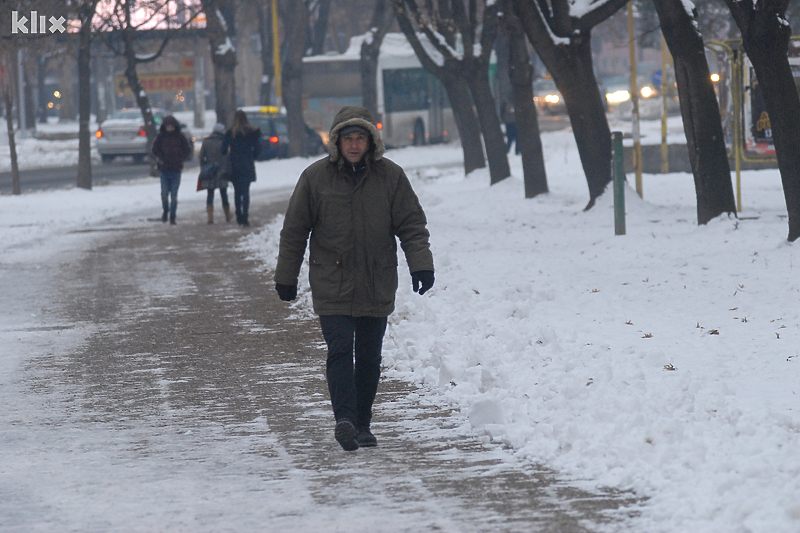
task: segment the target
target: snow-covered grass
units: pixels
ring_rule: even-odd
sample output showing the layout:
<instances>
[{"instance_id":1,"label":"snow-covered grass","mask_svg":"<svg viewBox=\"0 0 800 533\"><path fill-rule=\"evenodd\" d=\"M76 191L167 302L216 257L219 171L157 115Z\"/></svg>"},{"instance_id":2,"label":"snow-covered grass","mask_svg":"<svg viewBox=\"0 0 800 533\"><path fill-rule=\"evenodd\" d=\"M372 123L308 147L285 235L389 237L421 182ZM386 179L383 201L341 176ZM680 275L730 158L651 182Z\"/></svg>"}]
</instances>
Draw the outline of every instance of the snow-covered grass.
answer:
<instances>
[{"instance_id":1,"label":"snow-covered grass","mask_svg":"<svg viewBox=\"0 0 800 533\"><path fill-rule=\"evenodd\" d=\"M384 350L386 373L420 384L429 400L458 408L465 414L465 429L506 445L518 457L553 469L582 486L631 489L644 498L640 515L625 519L630 532L729 532L792 533L800 530L800 282L793 262L800 261L796 245L786 243L787 224L778 171L744 171L741 219L724 216L698 228L691 175L644 176L644 200L627 188L627 236L615 236L612 200L608 194L589 213L581 210L589 198L574 142L568 131L543 134L550 193L530 200L524 200L519 157L511 157L513 177L491 188L485 169L464 177L457 146L420 147L391 151L386 156L405 166L428 217L436 268L436 286L422 298L411 291L410 275L402 268L396 311L391 317ZM10 264L46 262L56 250L77 246L81 234L69 233L153 204L158 211L156 180L145 179L86 191L66 190L0 197L0 234L4 261ZM291 159L259 163L255 190L279 189L286 194L310 159ZM250 235L243 243L269 270L275 263L279 220ZM297 314L309 314L308 284L303 272ZM0 366L0 375L8 375L27 354L20 353ZM21 323L31 319L22 312L5 310L6 319ZM202 208L194 191L180 191ZM4 285L4 302L15 291Z\"/></svg>"}]
</instances>

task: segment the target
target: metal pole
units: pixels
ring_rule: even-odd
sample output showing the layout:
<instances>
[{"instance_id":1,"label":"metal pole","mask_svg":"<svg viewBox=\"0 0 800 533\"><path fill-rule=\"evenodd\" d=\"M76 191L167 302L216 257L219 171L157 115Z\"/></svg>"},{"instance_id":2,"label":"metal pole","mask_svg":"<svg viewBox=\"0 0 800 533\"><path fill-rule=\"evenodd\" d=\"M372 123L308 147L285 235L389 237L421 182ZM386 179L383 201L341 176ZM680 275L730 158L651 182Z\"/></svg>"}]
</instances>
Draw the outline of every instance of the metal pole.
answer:
<instances>
[{"instance_id":1,"label":"metal pole","mask_svg":"<svg viewBox=\"0 0 800 533\"><path fill-rule=\"evenodd\" d=\"M633 122L632 126L633 146L633 160L635 175L636 193L643 198L642 175L642 158L640 133L637 74L633 9L633 3L632 1L627 4L629 42L630 65L631 71L631 99L633 106L632 116Z\"/></svg>"},{"instance_id":2,"label":"metal pole","mask_svg":"<svg viewBox=\"0 0 800 533\"><path fill-rule=\"evenodd\" d=\"M612 133L613 160L612 158L613 180L614 207L615 235L626 235L625 207L624 188L625 177L623 147L623 136L622 132L616 131Z\"/></svg>"},{"instance_id":3,"label":"metal pole","mask_svg":"<svg viewBox=\"0 0 800 533\"><path fill-rule=\"evenodd\" d=\"M277 0L272 0L272 15L273 37L273 44L274 82L276 99L276 103L279 108L282 104L282 87L280 56L280 46L278 28L278 17Z\"/></svg>"},{"instance_id":4,"label":"metal pole","mask_svg":"<svg viewBox=\"0 0 800 533\"><path fill-rule=\"evenodd\" d=\"M668 108L668 94L667 74L668 52L666 41L662 34L662 53L661 82L661 87L663 106L661 125L661 173L669 173L669 168L667 134Z\"/></svg>"}]
</instances>

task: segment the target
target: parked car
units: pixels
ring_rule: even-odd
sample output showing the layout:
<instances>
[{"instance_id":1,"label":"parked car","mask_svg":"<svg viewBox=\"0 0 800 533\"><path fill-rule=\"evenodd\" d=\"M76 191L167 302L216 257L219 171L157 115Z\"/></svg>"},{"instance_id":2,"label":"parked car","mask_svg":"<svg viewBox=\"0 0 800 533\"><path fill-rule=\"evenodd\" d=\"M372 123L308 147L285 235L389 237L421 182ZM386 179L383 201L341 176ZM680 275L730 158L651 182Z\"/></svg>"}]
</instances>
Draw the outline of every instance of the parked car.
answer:
<instances>
[{"instance_id":1,"label":"parked car","mask_svg":"<svg viewBox=\"0 0 800 533\"><path fill-rule=\"evenodd\" d=\"M142 163L150 155L141 110L137 108L124 108L108 116L106 120L101 123L95 135L97 139L96 146L103 162L108 163L121 156L132 156L135 163ZM165 109L154 108L153 112L156 129L160 128L162 121L169 114ZM181 125L181 129L192 147L190 159L193 155L195 138L185 123Z\"/></svg>"},{"instance_id":2,"label":"parked car","mask_svg":"<svg viewBox=\"0 0 800 533\"><path fill-rule=\"evenodd\" d=\"M243 109L246 113L250 123L261 130L261 148L257 160L267 160L275 158L289 158L289 142L287 118L285 112L274 106L264 106L262 107L247 107ZM327 149L319 133L306 126L307 154L312 156L324 153Z\"/></svg>"},{"instance_id":3,"label":"parked car","mask_svg":"<svg viewBox=\"0 0 800 533\"><path fill-rule=\"evenodd\" d=\"M566 106L563 98L561 94L558 90L552 78L543 78L534 82L534 101L537 107L537 111L541 113L546 113L551 115L562 114L566 112Z\"/></svg>"}]
</instances>

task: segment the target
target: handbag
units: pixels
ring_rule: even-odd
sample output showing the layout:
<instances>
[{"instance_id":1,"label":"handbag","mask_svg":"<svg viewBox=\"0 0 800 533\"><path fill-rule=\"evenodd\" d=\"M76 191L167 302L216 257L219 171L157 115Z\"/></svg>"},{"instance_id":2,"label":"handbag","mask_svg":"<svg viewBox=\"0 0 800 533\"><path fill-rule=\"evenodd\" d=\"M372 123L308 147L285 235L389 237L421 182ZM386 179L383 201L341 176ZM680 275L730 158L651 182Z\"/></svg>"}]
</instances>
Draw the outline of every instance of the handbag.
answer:
<instances>
[{"instance_id":1,"label":"handbag","mask_svg":"<svg viewBox=\"0 0 800 533\"><path fill-rule=\"evenodd\" d=\"M217 167L216 163L206 163L201 165L201 168L199 178L205 181L213 179L216 173Z\"/></svg>"},{"instance_id":2,"label":"handbag","mask_svg":"<svg viewBox=\"0 0 800 533\"><path fill-rule=\"evenodd\" d=\"M198 177L197 192L207 188L208 184L214 177L216 173L217 168L216 164L212 163L206 163L201 165L201 169Z\"/></svg>"}]
</instances>

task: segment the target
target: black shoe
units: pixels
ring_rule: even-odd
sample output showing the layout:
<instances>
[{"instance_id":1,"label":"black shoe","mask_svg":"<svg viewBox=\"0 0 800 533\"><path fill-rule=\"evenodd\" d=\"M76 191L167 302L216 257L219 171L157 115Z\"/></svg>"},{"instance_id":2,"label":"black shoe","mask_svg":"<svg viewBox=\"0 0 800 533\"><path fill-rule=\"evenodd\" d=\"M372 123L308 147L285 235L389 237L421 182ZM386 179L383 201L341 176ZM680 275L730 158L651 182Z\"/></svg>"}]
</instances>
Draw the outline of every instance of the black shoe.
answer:
<instances>
[{"instance_id":1,"label":"black shoe","mask_svg":"<svg viewBox=\"0 0 800 533\"><path fill-rule=\"evenodd\" d=\"M175 225L176 223L176 219L175 215L170 215L169 220L170 224Z\"/></svg>"},{"instance_id":2,"label":"black shoe","mask_svg":"<svg viewBox=\"0 0 800 533\"><path fill-rule=\"evenodd\" d=\"M168 219L168 211L164 211L161 218L162 222L166 223Z\"/></svg>"},{"instance_id":3,"label":"black shoe","mask_svg":"<svg viewBox=\"0 0 800 533\"><path fill-rule=\"evenodd\" d=\"M377 440L368 427L360 427L357 434L356 439L359 447L377 447Z\"/></svg>"},{"instance_id":4,"label":"black shoe","mask_svg":"<svg viewBox=\"0 0 800 533\"><path fill-rule=\"evenodd\" d=\"M345 451L354 451L358 449L359 445L356 438L356 428L353 423L345 419L337 423L335 429L335 438L337 441Z\"/></svg>"}]
</instances>

